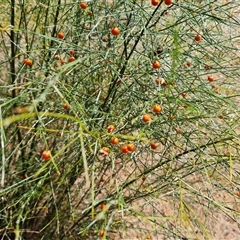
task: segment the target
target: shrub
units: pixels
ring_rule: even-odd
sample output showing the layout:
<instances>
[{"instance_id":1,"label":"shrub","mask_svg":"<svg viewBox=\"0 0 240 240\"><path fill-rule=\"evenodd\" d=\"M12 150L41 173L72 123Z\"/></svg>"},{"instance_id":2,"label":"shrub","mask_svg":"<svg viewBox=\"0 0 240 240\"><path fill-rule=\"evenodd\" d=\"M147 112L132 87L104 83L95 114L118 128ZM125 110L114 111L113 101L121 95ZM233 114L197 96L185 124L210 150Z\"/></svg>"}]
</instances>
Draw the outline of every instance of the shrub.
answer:
<instances>
[{"instance_id":1,"label":"shrub","mask_svg":"<svg viewBox=\"0 0 240 240\"><path fill-rule=\"evenodd\" d=\"M220 213L239 225L239 210L236 205L239 194L238 183L240 179L239 169L239 107L238 103L239 79L239 21L237 14L239 3L232 1L172 1L160 1L154 4L150 1L87 1L81 6L79 2L55 1L20 1L12 0L3 2L0 12L4 18L1 27L1 142L1 172L0 235L5 239L131 239L135 238L154 239L185 239L198 236L202 239L214 238L215 234L212 230L210 212ZM217 197L218 192L229 198L230 204ZM171 208L165 212L164 206Z\"/></svg>"}]
</instances>

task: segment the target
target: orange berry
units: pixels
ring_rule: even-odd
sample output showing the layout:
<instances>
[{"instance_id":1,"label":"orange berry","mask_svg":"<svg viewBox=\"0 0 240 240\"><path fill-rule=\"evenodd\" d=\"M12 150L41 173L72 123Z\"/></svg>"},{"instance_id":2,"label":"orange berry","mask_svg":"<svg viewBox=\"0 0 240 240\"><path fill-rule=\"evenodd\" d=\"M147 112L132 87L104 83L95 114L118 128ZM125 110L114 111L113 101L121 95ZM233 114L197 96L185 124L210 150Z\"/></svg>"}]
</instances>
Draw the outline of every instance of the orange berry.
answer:
<instances>
[{"instance_id":1,"label":"orange berry","mask_svg":"<svg viewBox=\"0 0 240 240\"><path fill-rule=\"evenodd\" d=\"M68 104L64 104L63 107L65 110L69 110L69 108L70 108Z\"/></svg>"},{"instance_id":2,"label":"orange berry","mask_svg":"<svg viewBox=\"0 0 240 240\"><path fill-rule=\"evenodd\" d=\"M239 198L240 196L240 191L235 191L235 193Z\"/></svg>"},{"instance_id":3,"label":"orange berry","mask_svg":"<svg viewBox=\"0 0 240 240\"><path fill-rule=\"evenodd\" d=\"M116 27L112 28L111 31L112 35L116 36L120 34L120 29Z\"/></svg>"},{"instance_id":4,"label":"orange berry","mask_svg":"<svg viewBox=\"0 0 240 240\"><path fill-rule=\"evenodd\" d=\"M153 141L151 141L150 144L151 149L155 150L156 148L157 150L158 145Z\"/></svg>"},{"instance_id":5,"label":"orange berry","mask_svg":"<svg viewBox=\"0 0 240 240\"><path fill-rule=\"evenodd\" d=\"M44 150L42 154L42 158L46 161L50 159L51 155L51 152L48 150Z\"/></svg>"},{"instance_id":6,"label":"orange berry","mask_svg":"<svg viewBox=\"0 0 240 240\"><path fill-rule=\"evenodd\" d=\"M111 143L115 145L119 143L119 142L118 138L114 137L111 138Z\"/></svg>"},{"instance_id":7,"label":"orange berry","mask_svg":"<svg viewBox=\"0 0 240 240\"><path fill-rule=\"evenodd\" d=\"M102 229L99 233L100 238L101 237L104 237L105 231L103 230Z\"/></svg>"},{"instance_id":8,"label":"orange berry","mask_svg":"<svg viewBox=\"0 0 240 240\"><path fill-rule=\"evenodd\" d=\"M208 81L210 82L214 81L214 77L212 76L208 76Z\"/></svg>"},{"instance_id":9,"label":"orange berry","mask_svg":"<svg viewBox=\"0 0 240 240\"><path fill-rule=\"evenodd\" d=\"M106 208L106 204L105 203L101 203L100 208L102 211Z\"/></svg>"},{"instance_id":10,"label":"orange berry","mask_svg":"<svg viewBox=\"0 0 240 240\"><path fill-rule=\"evenodd\" d=\"M100 150L100 154L107 155L109 154L110 149L107 147L102 147Z\"/></svg>"},{"instance_id":11,"label":"orange berry","mask_svg":"<svg viewBox=\"0 0 240 240\"><path fill-rule=\"evenodd\" d=\"M121 149L122 153L126 153L125 154L129 152L128 147L128 145L123 145Z\"/></svg>"},{"instance_id":12,"label":"orange berry","mask_svg":"<svg viewBox=\"0 0 240 240\"><path fill-rule=\"evenodd\" d=\"M173 0L164 0L164 3L167 5L171 5L173 2Z\"/></svg>"},{"instance_id":13,"label":"orange berry","mask_svg":"<svg viewBox=\"0 0 240 240\"><path fill-rule=\"evenodd\" d=\"M58 35L57 35L59 39L63 39L64 37L65 36L63 32L59 32Z\"/></svg>"},{"instance_id":14,"label":"orange berry","mask_svg":"<svg viewBox=\"0 0 240 240\"><path fill-rule=\"evenodd\" d=\"M151 2L153 6L157 6L159 4L159 0L151 0Z\"/></svg>"},{"instance_id":15,"label":"orange berry","mask_svg":"<svg viewBox=\"0 0 240 240\"><path fill-rule=\"evenodd\" d=\"M135 145L133 143L129 143L127 146L128 151L131 152L135 150Z\"/></svg>"},{"instance_id":16,"label":"orange berry","mask_svg":"<svg viewBox=\"0 0 240 240\"><path fill-rule=\"evenodd\" d=\"M152 119L151 118L149 114L144 114L142 117L142 121L144 122L148 122Z\"/></svg>"},{"instance_id":17,"label":"orange berry","mask_svg":"<svg viewBox=\"0 0 240 240\"><path fill-rule=\"evenodd\" d=\"M195 37L195 41L199 42L200 40L201 42L201 36L200 35L196 35Z\"/></svg>"},{"instance_id":18,"label":"orange berry","mask_svg":"<svg viewBox=\"0 0 240 240\"><path fill-rule=\"evenodd\" d=\"M71 57L69 57L68 61L71 62L75 61L75 59L72 55Z\"/></svg>"},{"instance_id":19,"label":"orange berry","mask_svg":"<svg viewBox=\"0 0 240 240\"><path fill-rule=\"evenodd\" d=\"M152 66L155 70L156 69L160 68L161 65L159 61L156 60L152 62Z\"/></svg>"},{"instance_id":20,"label":"orange berry","mask_svg":"<svg viewBox=\"0 0 240 240\"><path fill-rule=\"evenodd\" d=\"M81 2L80 4L80 8L85 9L87 8L87 3L85 2Z\"/></svg>"},{"instance_id":21,"label":"orange berry","mask_svg":"<svg viewBox=\"0 0 240 240\"><path fill-rule=\"evenodd\" d=\"M115 130L115 126L113 125L109 125L107 128L107 130L109 133L114 131Z\"/></svg>"},{"instance_id":22,"label":"orange berry","mask_svg":"<svg viewBox=\"0 0 240 240\"><path fill-rule=\"evenodd\" d=\"M162 107L160 105L156 104L153 106L153 112L158 113L160 113L162 111Z\"/></svg>"},{"instance_id":23,"label":"orange berry","mask_svg":"<svg viewBox=\"0 0 240 240\"><path fill-rule=\"evenodd\" d=\"M28 66L32 66L32 60L30 59L25 59L24 62L25 65Z\"/></svg>"}]
</instances>

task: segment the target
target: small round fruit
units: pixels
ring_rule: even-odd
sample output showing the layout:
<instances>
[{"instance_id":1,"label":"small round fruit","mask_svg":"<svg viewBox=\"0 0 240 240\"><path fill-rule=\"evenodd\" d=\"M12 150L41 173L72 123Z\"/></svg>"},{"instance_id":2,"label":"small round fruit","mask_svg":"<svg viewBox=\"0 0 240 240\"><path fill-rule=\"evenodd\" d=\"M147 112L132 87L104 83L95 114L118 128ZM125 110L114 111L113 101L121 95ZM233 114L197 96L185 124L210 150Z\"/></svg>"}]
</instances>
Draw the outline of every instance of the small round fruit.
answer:
<instances>
[{"instance_id":1,"label":"small round fruit","mask_svg":"<svg viewBox=\"0 0 240 240\"><path fill-rule=\"evenodd\" d=\"M119 139L115 137L112 137L111 139L111 143L115 145L117 145L119 143Z\"/></svg>"},{"instance_id":2,"label":"small round fruit","mask_svg":"<svg viewBox=\"0 0 240 240\"><path fill-rule=\"evenodd\" d=\"M70 108L68 104L64 104L63 107L65 110L69 110L69 108Z\"/></svg>"},{"instance_id":3,"label":"small round fruit","mask_svg":"<svg viewBox=\"0 0 240 240\"><path fill-rule=\"evenodd\" d=\"M142 117L142 121L145 122L150 122L151 118L152 117L148 114L144 114Z\"/></svg>"},{"instance_id":4,"label":"small round fruit","mask_svg":"<svg viewBox=\"0 0 240 240\"><path fill-rule=\"evenodd\" d=\"M114 131L115 130L115 126L113 125L109 125L107 128L107 130L109 133Z\"/></svg>"},{"instance_id":5,"label":"small round fruit","mask_svg":"<svg viewBox=\"0 0 240 240\"><path fill-rule=\"evenodd\" d=\"M212 76L208 76L208 80L209 82L213 82L214 81L214 77Z\"/></svg>"},{"instance_id":6,"label":"small round fruit","mask_svg":"<svg viewBox=\"0 0 240 240\"><path fill-rule=\"evenodd\" d=\"M156 60L152 62L152 67L155 69L159 69L161 65L159 61Z\"/></svg>"},{"instance_id":7,"label":"small round fruit","mask_svg":"<svg viewBox=\"0 0 240 240\"><path fill-rule=\"evenodd\" d=\"M129 152L128 147L128 145L123 145L121 149L122 153L124 153L125 154Z\"/></svg>"},{"instance_id":8,"label":"small round fruit","mask_svg":"<svg viewBox=\"0 0 240 240\"><path fill-rule=\"evenodd\" d=\"M186 62L186 66L189 67L191 67L191 62Z\"/></svg>"},{"instance_id":9,"label":"small round fruit","mask_svg":"<svg viewBox=\"0 0 240 240\"><path fill-rule=\"evenodd\" d=\"M157 150L158 145L153 141L151 141L150 144L151 149L155 150L156 148Z\"/></svg>"},{"instance_id":10,"label":"small round fruit","mask_svg":"<svg viewBox=\"0 0 240 240\"><path fill-rule=\"evenodd\" d=\"M64 65L65 63L65 62L62 58L60 61L61 65Z\"/></svg>"},{"instance_id":11,"label":"small round fruit","mask_svg":"<svg viewBox=\"0 0 240 240\"><path fill-rule=\"evenodd\" d=\"M202 39L200 35L196 35L195 38L196 43L197 42L201 41L201 39Z\"/></svg>"},{"instance_id":12,"label":"small round fruit","mask_svg":"<svg viewBox=\"0 0 240 240\"><path fill-rule=\"evenodd\" d=\"M171 5L173 2L173 0L164 0L164 3L167 5Z\"/></svg>"},{"instance_id":13,"label":"small round fruit","mask_svg":"<svg viewBox=\"0 0 240 240\"><path fill-rule=\"evenodd\" d=\"M135 145L133 143L129 143L127 146L128 151L131 152L135 150Z\"/></svg>"},{"instance_id":14,"label":"small round fruit","mask_svg":"<svg viewBox=\"0 0 240 240\"><path fill-rule=\"evenodd\" d=\"M157 6L159 4L159 0L151 0L151 4L154 6Z\"/></svg>"},{"instance_id":15,"label":"small round fruit","mask_svg":"<svg viewBox=\"0 0 240 240\"><path fill-rule=\"evenodd\" d=\"M239 198L240 196L240 191L235 191L235 193Z\"/></svg>"},{"instance_id":16,"label":"small round fruit","mask_svg":"<svg viewBox=\"0 0 240 240\"><path fill-rule=\"evenodd\" d=\"M99 235L101 238L104 237L105 231L103 230L102 229L99 233Z\"/></svg>"},{"instance_id":17,"label":"small round fruit","mask_svg":"<svg viewBox=\"0 0 240 240\"><path fill-rule=\"evenodd\" d=\"M59 32L58 35L57 35L59 39L63 39L64 37L65 36L63 32Z\"/></svg>"},{"instance_id":18,"label":"small round fruit","mask_svg":"<svg viewBox=\"0 0 240 240\"><path fill-rule=\"evenodd\" d=\"M32 60L30 59L25 59L24 62L25 65L28 66L32 66Z\"/></svg>"},{"instance_id":19,"label":"small round fruit","mask_svg":"<svg viewBox=\"0 0 240 240\"><path fill-rule=\"evenodd\" d=\"M100 149L100 153L104 155L108 155L110 150L108 147L103 147Z\"/></svg>"},{"instance_id":20,"label":"small round fruit","mask_svg":"<svg viewBox=\"0 0 240 240\"><path fill-rule=\"evenodd\" d=\"M116 36L120 34L120 29L116 27L112 28L111 31L112 35Z\"/></svg>"},{"instance_id":21,"label":"small round fruit","mask_svg":"<svg viewBox=\"0 0 240 240\"><path fill-rule=\"evenodd\" d=\"M100 207L101 211L105 210L106 208L106 203L101 203Z\"/></svg>"},{"instance_id":22,"label":"small round fruit","mask_svg":"<svg viewBox=\"0 0 240 240\"><path fill-rule=\"evenodd\" d=\"M45 161L49 160L51 156L51 152L48 150L44 150L42 153L42 157Z\"/></svg>"},{"instance_id":23,"label":"small round fruit","mask_svg":"<svg viewBox=\"0 0 240 240\"><path fill-rule=\"evenodd\" d=\"M160 113L162 111L162 107L160 105L156 104L153 106L153 112L158 113Z\"/></svg>"},{"instance_id":24,"label":"small round fruit","mask_svg":"<svg viewBox=\"0 0 240 240\"><path fill-rule=\"evenodd\" d=\"M87 3L85 2L81 2L80 5L81 10L82 9L86 9L87 7Z\"/></svg>"},{"instance_id":25,"label":"small round fruit","mask_svg":"<svg viewBox=\"0 0 240 240\"><path fill-rule=\"evenodd\" d=\"M68 61L71 62L75 61L75 59L72 55L71 57L69 57Z\"/></svg>"}]
</instances>

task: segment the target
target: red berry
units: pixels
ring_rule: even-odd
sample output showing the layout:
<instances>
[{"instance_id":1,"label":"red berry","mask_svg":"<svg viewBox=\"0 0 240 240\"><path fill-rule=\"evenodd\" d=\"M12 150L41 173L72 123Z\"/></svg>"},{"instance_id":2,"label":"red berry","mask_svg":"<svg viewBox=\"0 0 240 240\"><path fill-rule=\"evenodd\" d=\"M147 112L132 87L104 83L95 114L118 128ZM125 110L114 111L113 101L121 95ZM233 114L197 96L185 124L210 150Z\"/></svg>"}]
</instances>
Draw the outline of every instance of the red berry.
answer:
<instances>
[{"instance_id":1,"label":"red berry","mask_svg":"<svg viewBox=\"0 0 240 240\"><path fill-rule=\"evenodd\" d=\"M26 59L25 58L24 63L26 66L31 66L32 64L32 60L30 59Z\"/></svg>"},{"instance_id":2,"label":"red berry","mask_svg":"<svg viewBox=\"0 0 240 240\"><path fill-rule=\"evenodd\" d=\"M127 145L123 145L121 149L123 154L124 152L125 154L129 152L128 147Z\"/></svg>"},{"instance_id":3,"label":"red berry","mask_svg":"<svg viewBox=\"0 0 240 240\"><path fill-rule=\"evenodd\" d=\"M116 36L120 34L120 29L116 27L112 28L111 31L112 35Z\"/></svg>"},{"instance_id":4,"label":"red berry","mask_svg":"<svg viewBox=\"0 0 240 240\"><path fill-rule=\"evenodd\" d=\"M173 0L164 0L164 3L167 5L171 5L173 2Z\"/></svg>"},{"instance_id":5,"label":"red berry","mask_svg":"<svg viewBox=\"0 0 240 240\"><path fill-rule=\"evenodd\" d=\"M158 145L153 141L151 141L150 144L151 149L155 150L156 148L157 150Z\"/></svg>"},{"instance_id":6,"label":"red berry","mask_svg":"<svg viewBox=\"0 0 240 240\"><path fill-rule=\"evenodd\" d=\"M214 77L212 76L208 76L208 81L210 82L214 81Z\"/></svg>"},{"instance_id":7,"label":"red berry","mask_svg":"<svg viewBox=\"0 0 240 240\"><path fill-rule=\"evenodd\" d=\"M75 59L72 55L71 57L69 57L68 61L71 62L75 61Z\"/></svg>"},{"instance_id":8,"label":"red berry","mask_svg":"<svg viewBox=\"0 0 240 240\"><path fill-rule=\"evenodd\" d=\"M152 62L152 66L155 70L156 69L160 68L161 65L159 61L154 61Z\"/></svg>"},{"instance_id":9,"label":"red berry","mask_svg":"<svg viewBox=\"0 0 240 240\"><path fill-rule=\"evenodd\" d=\"M81 2L80 4L80 8L85 9L87 8L87 3L85 2Z\"/></svg>"},{"instance_id":10,"label":"red berry","mask_svg":"<svg viewBox=\"0 0 240 240\"><path fill-rule=\"evenodd\" d=\"M201 42L201 36L200 35L196 35L195 37L195 41L199 42L200 40Z\"/></svg>"},{"instance_id":11,"label":"red berry","mask_svg":"<svg viewBox=\"0 0 240 240\"><path fill-rule=\"evenodd\" d=\"M51 156L51 152L48 150L44 150L42 154L42 158L45 160L49 160Z\"/></svg>"},{"instance_id":12,"label":"red berry","mask_svg":"<svg viewBox=\"0 0 240 240\"><path fill-rule=\"evenodd\" d=\"M151 0L151 2L153 6L157 6L159 4L159 0Z\"/></svg>"},{"instance_id":13,"label":"red berry","mask_svg":"<svg viewBox=\"0 0 240 240\"><path fill-rule=\"evenodd\" d=\"M64 37L65 36L63 32L59 32L58 35L57 35L59 39L63 39Z\"/></svg>"},{"instance_id":14,"label":"red berry","mask_svg":"<svg viewBox=\"0 0 240 240\"><path fill-rule=\"evenodd\" d=\"M135 145L133 143L129 143L127 146L128 151L131 152L135 150Z\"/></svg>"},{"instance_id":15,"label":"red berry","mask_svg":"<svg viewBox=\"0 0 240 240\"><path fill-rule=\"evenodd\" d=\"M115 130L115 126L113 125L109 125L107 128L107 130L109 133L114 131Z\"/></svg>"}]
</instances>

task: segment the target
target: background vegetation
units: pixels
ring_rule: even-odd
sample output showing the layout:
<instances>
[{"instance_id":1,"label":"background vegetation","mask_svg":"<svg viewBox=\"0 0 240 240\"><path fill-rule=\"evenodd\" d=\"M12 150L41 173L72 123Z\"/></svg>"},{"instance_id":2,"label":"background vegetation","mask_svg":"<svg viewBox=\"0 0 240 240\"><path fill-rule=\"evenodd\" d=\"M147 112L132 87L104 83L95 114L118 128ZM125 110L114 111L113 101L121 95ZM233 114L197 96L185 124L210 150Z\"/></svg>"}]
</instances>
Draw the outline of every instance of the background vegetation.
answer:
<instances>
[{"instance_id":1,"label":"background vegetation","mask_svg":"<svg viewBox=\"0 0 240 240\"><path fill-rule=\"evenodd\" d=\"M239 143L239 44L240 36L239 1L196 0L186 1L175 0L169 6L162 1L155 7L151 1L134 0L120 1L88 0L86 8L77 1L44 0L3 0L0 6L1 25L0 58L1 175L0 230L0 239L215 239L212 223L213 213L218 213L240 226L239 189L240 176ZM229 200L223 201L218 198L218 193L223 193ZM150 122L143 118L144 114L149 114ZM152 65L157 60L160 66ZM43 151L50 151L50 157ZM157 104L159 111L152 107ZM116 34L111 33L116 26Z\"/></svg>"}]
</instances>

